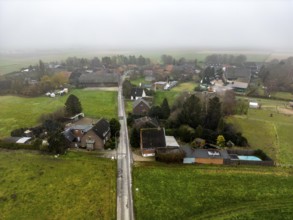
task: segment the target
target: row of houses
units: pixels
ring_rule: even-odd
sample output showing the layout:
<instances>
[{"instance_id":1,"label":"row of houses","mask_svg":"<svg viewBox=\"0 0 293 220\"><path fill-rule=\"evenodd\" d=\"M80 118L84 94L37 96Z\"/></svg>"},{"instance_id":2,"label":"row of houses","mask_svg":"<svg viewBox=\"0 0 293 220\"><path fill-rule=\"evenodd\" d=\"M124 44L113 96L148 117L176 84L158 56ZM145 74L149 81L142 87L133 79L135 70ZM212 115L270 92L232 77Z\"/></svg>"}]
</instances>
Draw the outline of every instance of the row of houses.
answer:
<instances>
[{"instance_id":1,"label":"row of houses","mask_svg":"<svg viewBox=\"0 0 293 220\"><path fill-rule=\"evenodd\" d=\"M102 70L93 72L90 71L86 72L80 70L76 70L71 73L71 74L69 78L69 83L80 87L103 87L118 86L120 79L120 74L116 72L110 72L106 70Z\"/></svg>"}]
</instances>

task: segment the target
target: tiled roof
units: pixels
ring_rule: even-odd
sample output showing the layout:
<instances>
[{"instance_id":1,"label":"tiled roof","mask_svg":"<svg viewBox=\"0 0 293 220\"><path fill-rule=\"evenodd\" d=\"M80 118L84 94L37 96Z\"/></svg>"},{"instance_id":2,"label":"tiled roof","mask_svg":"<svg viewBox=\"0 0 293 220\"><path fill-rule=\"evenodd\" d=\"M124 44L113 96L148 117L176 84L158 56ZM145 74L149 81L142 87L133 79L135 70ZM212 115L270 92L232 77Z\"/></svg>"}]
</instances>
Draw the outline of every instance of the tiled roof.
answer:
<instances>
[{"instance_id":1,"label":"tiled roof","mask_svg":"<svg viewBox=\"0 0 293 220\"><path fill-rule=\"evenodd\" d=\"M150 106L146 100L145 102L145 100L141 98L136 100L133 102L133 108L134 108L140 104L142 102L147 106L150 108Z\"/></svg>"},{"instance_id":2,"label":"tiled roof","mask_svg":"<svg viewBox=\"0 0 293 220\"><path fill-rule=\"evenodd\" d=\"M118 83L119 79L119 75L115 73L100 74L98 73L83 73L79 78L79 82L82 83Z\"/></svg>"},{"instance_id":3,"label":"tiled roof","mask_svg":"<svg viewBox=\"0 0 293 220\"><path fill-rule=\"evenodd\" d=\"M145 129L141 129L141 143L143 148L151 148L166 147L165 132L164 128L149 128Z\"/></svg>"},{"instance_id":4,"label":"tiled roof","mask_svg":"<svg viewBox=\"0 0 293 220\"><path fill-rule=\"evenodd\" d=\"M110 126L109 122L102 118L103 119L101 119L94 125L93 130L101 139L105 139L105 138L108 134L110 131Z\"/></svg>"},{"instance_id":5,"label":"tiled roof","mask_svg":"<svg viewBox=\"0 0 293 220\"><path fill-rule=\"evenodd\" d=\"M153 118L151 118L147 116L143 117L142 117L134 120L134 125L137 129L149 127L153 127L155 128L159 127L159 124L157 120Z\"/></svg>"},{"instance_id":6,"label":"tiled roof","mask_svg":"<svg viewBox=\"0 0 293 220\"><path fill-rule=\"evenodd\" d=\"M143 89L141 88L132 88L131 92L131 96L138 97L142 97L143 91Z\"/></svg>"}]
</instances>

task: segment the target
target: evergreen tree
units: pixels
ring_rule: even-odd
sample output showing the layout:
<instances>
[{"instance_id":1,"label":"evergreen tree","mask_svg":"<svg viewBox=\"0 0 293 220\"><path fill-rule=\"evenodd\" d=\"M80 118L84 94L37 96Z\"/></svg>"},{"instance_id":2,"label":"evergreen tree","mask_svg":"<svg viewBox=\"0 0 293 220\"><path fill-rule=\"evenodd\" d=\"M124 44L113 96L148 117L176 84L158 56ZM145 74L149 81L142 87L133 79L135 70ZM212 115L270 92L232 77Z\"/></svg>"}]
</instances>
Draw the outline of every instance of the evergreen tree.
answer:
<instances>
[{"instance_id":1,"label":"evergreen tree","mask_svg":"<svg viewBox=\"0 0 293 220\"><path fill-rule=\"evenodd\" d=\"M55 132L50 134L48 140L49 145L48 148L49 152L56 154L64 154L68 146L68 142L64 135L61 132L57 131Z\"/></svg>"},{"instance_id":2,"label":"evergreen tree","mask_svg":"<svg viewBox=\"0 0 293 220\"><path fill-rule=\"evenodd\" d=\"M227 90L225 93L223 100L223 107L222 105L223 110L223 114L228 115L234 114L236 110L237 104L235 94L233 90Z\"/></svg>"},{"instance_id":3,"label":"evergreen tree","mask_svg":"<svg viewBox=\"0 0 293 220\"><path fill-rule=\"evenodd\" d=\"M221 117L218 123L217 130L219 133L223 131L225 126L224 120L223 117Z\"/></svg>"},{"instance_id":4,"label":"evergreen tree","mask_svg":"<svg viewBox=\"0 0 293 220\"><path fill-rule=\"evenodd\" d=\"M123 95L124 97L129 99L131 95L131 91L134 86L133 86L129 80L125 80L122 85L123 93Z\"/></svg>"},{"instance_id":5,"label":"evergreen tree","mask_svg":"<svg viewBox=\"0 0 293 220\"><path fill-rule=\"evenodd\" d=\"M110 124L111 136L114 137L115 137L117 131L118 135L119 134L118 132L120 131L120 127L121 127L120 123L117 119L113 118L112 118L109 123Z\"/></svg>"},{"instance_id":6,"label":"evergreen tree","mask_svg":"<svg viewBox=\"0 0 293 220\"><path fill-rule=\"evenodd\" d=\"M160 106L152 106L150 110L149 111L149 116L152 117L160 119L162 118L162 110Z\"/></svg>"},{"instance_id":7,"label":"evergreen tree","mask_svg":"<svg viewBox=\"0 0 293 220\"><path fill-rule=\"evenodd\" d=\"M183 107L181 112L178 117L179 120L181 124L186 124L193 128L196 128L200 123L201 110L201 106L200 99L194 95L192 95L188 98L187 98L183 105Z\"/></svg>"},{"instance_id":8,"label":"evergreen tree","mask_svg":"<svg viewBox=\"0 0 293 220\"><path fill-rule=\"evenodd\" d=\"M164 119L168 119L168 118L170 115L170 108L168 102L168 101L165 97L162 103L161 108L162 118Z\"/></svg>"},{"instance_id":9,"label":"evergreen tree","mask_svg":"<svg viewBox=\"0 0 293 220\"><path fill-rule=\"evenodd\" d=\"M75 115L82 112L82 108L81 104L79 100L75 95L71 94L67 99L65 105L66 114L69 116Z\"/></svg>"},{"instance_id":10,"label":"evergreen tree","mask_svg":"<svg viewBox=\"0 0 293 220\"><path fill-rule=\"evenodd\" d=\"M140 146L140 133L136 128L132 128L131 133L130 142L131 146L135 148L139 148Z\"/></svg>"},{"instance_id":11,"label":"evergreen tree","mask_svg":"<svg viewBox=\"0 0 293 220\"><path fill-rule=\"evenodd\" d=\"M39 60L39 67L38 65L39 69L40 78L46 74L46 71L45 66L42 60Z\"/></svg>"},{"instance_id":12,"label":"evergreen tree","mask_svg":"<svg viewBox=\"0 0 293 220\"><path fill-rule=\"evenodd\" d=\"M178 134L181 140L185 142L191 142L195 137L195 130L191 127L188 125L181 125L179 129L178 130Z\"/></svg>"},{"instance_id":13,"label":"evergreen tree","mask_svg":"<svg viewBox=\"0 0 293 220\"><path fill-rule=\"evenodd\" d=\"M201 125L198 125L195 130L195 138L200 138L201 137L203 133L203 129Z\"/></svg>"},{"instance_id":14,"label":"evergreen tree","mask_svg":"<svg viewBox=\"0 0 293 220\"><path fill-rule=\"evenodd\" d=\"M57 132L61 133L64 127L62 124L54 120L48 119L44 121L42 125L43 125L44 129L49 133L53 133Z\"/></svg>"},{"instance_id":15,"label":"evergreen tree","mask_svg":"<svg viewBox=\"0 0 293 220\"><path fill-rule=\"evenodd\" d=\"M220 101L218 97L215 97L209 100L209 104L206 117L205 120L205 126L206 128L214 130L217 129L219 122L219 121L222 116L221 109L221 105Z\"/></svg>"}]
</instances>

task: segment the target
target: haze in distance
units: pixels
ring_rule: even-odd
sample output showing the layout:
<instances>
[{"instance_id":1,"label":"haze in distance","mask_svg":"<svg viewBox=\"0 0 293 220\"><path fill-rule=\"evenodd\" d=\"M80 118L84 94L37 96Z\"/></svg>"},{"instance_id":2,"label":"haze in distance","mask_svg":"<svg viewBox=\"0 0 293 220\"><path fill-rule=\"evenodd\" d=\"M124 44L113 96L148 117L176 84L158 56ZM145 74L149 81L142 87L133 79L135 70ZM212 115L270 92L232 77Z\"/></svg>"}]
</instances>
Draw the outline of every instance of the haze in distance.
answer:
<instances>
[{"instance_id":1,"label":"haze in distance","mask_svg":"<svg viewBox=\"0 0 293 220\"><path fill-rule=\"evenodd\" d=\"M223 49L270 50L288 52L293 52L293 30L292 26L293 20L293 0L254 0L223 0L219 1L213 0L175 0L167 1L163 0L137 1L124 0L118 1L112 0L108 1L80 0L73 1L67 0L0 0L0 51L47 49L92 48L110 50L164 49L168 48L175 49L199 48L206 49Z\"/></svg>"}]
</instances>

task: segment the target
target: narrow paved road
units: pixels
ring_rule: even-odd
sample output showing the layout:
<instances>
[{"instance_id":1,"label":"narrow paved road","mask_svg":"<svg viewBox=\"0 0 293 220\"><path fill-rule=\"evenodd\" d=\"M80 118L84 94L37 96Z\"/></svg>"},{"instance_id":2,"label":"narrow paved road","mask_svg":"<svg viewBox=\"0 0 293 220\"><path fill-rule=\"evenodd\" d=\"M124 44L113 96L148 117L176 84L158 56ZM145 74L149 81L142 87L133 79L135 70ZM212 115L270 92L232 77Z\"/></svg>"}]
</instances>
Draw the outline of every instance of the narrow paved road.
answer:
<instances>
[{"instance_id":1,"label":"narrow paved road","mask_svg":"<svg viewBox=\"0 0 293 220\"><path fill-rule=\"evenodd\" d=\"M117 167L118 171L117 178L117 220L134 220L133 204L132 191L132 179L131 175L132 155L130 151L129 145L127 125L126 116L124 106L124 102L122 94L122 87L123 77L119 86L118 93L118 111L119 121L121 125L119 143L117 151Z\"/></svg>"}]
</instances>

